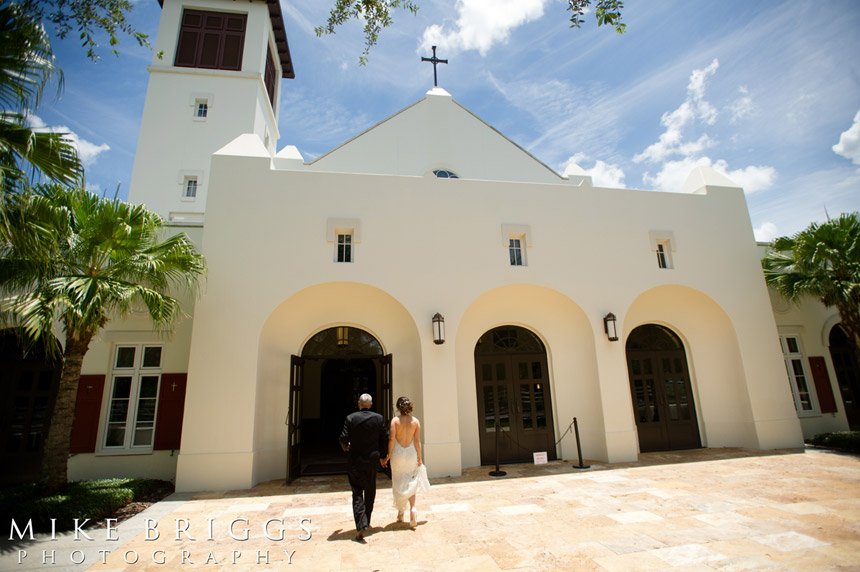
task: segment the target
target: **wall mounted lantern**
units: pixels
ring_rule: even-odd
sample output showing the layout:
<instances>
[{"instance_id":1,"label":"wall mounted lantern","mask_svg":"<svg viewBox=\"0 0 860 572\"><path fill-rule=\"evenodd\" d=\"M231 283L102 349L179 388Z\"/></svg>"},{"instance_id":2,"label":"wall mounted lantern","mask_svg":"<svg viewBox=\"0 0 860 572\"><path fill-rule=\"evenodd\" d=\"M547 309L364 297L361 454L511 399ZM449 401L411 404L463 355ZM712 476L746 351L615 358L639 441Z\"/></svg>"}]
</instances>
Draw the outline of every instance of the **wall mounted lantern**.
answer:
<instances>
[{"instance_id":1,"label":"wall mounted lantern","mask_svg":"<svg viewBox=\"0 0 860 572\"><path fill-rule=\"evenodd\" d=\"M613 313L609 313L603 318L604 324L604 328L607 335L609 341L618 341L619 337L618 339L616 324L616 317Z\"/></svg>"},{"instance_id":2,"label":"wall mounted lantern","mask_svg":"<svg viewBox=\"0 0 860 572\"><path fill-rule=\"evenodd\" d=\"M433 334L433 340L435 344L443 344L445 340L445 335L444 318L441 314L437 312L432 318Z\"/></svg>"}]
</instances>

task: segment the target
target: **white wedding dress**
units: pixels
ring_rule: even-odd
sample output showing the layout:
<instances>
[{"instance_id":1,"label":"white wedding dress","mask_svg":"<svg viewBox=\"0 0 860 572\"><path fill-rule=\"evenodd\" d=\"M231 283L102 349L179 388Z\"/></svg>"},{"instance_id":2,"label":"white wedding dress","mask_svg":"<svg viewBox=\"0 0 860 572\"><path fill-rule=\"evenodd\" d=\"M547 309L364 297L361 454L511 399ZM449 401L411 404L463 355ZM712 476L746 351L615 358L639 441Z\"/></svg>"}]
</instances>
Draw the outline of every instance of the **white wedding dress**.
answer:
<instances>
[{"instance_id":1,"label":"white wedding dress","mask_svg":"<svg viewBox=\"0 0 860 572\"><path fill-rule=\"evenodd\" d=\"M408 447L403 447L395 438L394 450L390 460L392 475L392 489L395 508L400 512L409 513L409 498L419 492L427 492L430 487L425 465L417 466L417 453L413 443L410 443Z\"/></svg>"}]
</instances>

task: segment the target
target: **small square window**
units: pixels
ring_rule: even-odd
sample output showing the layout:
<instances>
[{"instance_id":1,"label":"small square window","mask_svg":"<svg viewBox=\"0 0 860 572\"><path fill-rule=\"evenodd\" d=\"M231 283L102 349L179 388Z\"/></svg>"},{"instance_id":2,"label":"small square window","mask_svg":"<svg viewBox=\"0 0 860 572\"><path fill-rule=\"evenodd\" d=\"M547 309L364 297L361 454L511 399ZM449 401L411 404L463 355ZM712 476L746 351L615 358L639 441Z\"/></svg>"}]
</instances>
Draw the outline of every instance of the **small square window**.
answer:
<instances>
[{"instance_id":1,"label":"small square window","mask_svg":"<svg viewBox=\"0 0 860 572\"><path fill-rule=\"evenodd\" d=\"M665 269L671 269L672 267L670 242L667 240L661 240L656 242L656 253L658 265L658 268Z\"/></svg>"},{"instance_id":2,"label":"small square window","mask_svg":"<svg viewBox=\"0 0 860 572\"><path fill-rule=\"evenodd\" d=\"M144 347L143 354L142 367L147 368L159 368L161 364L162 347L158 346L148 346Z\"/></svg>"},{"instance_id":3,"label":"small square window","mask_svg":"<svg viewBox=\"0 0 860 572\"><path fill-rule=\"evenodd\" d=\"M129 368L134 367L136 348L134 347L118 347L117 349L115 365L116 368Z\"/></svg>"},{"instance_id":4,"label":"small square window","mask_svg":"<svg viewBox=\"0 0 860 572\"><path fill-rule=\"evenodd\" d=\"M185 177L183 184L183 198L192 200L196 198L198 186L198 182L197 177Z\"/></svg>"},{"instance_id":5,"label":"small square window","mask_svg":"<svg viewBox=\"0 0 860 572\"><path fill-rule=\"evenodd\" d=\"M204 99L195 99L195 108L194 114L195 118L201 119L205 119L208 115L208 100Z\"/></svg>"},{"instance_id":6,"label":"small square window","mask_svg":"<svg viewBox=\"0 0 860 572\"><path fill-rule=\"evenodd\" d=\"M523 238L509 238L509 257L511 266L525 266L523 247Z\"/></svg>"},{"instance_id":7,"label":"small square window","mask_svg":"<svg viewBox=\"0 0 860 572\"><path fill-rule=\"evenodd\" d=\"M337 243L336 262L346 262L344 263L352 262L352 235L347 233L337 233Z\"/></svg>"},{"instance_id":8,"label":"small square window","mask_svg":"<svg viewBox=\"0 0 860 572\"><path fill-rule=\"evenodd\" d=\"M786 342L788 353L799 353L799 348L797 338L793 337L786 337Z\"/></svg>"}]
</instances>

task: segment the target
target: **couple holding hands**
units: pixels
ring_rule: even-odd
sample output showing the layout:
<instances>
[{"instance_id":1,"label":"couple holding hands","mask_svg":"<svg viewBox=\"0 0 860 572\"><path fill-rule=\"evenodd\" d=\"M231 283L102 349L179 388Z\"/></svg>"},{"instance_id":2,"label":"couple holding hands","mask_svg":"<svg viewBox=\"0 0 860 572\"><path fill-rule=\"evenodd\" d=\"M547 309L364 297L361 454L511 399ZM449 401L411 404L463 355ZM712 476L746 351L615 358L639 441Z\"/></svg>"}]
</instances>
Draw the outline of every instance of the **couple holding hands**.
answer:
<instances>
[{"instance_id":1,"label":"couple holding hands","mask_svg":"<svg viewBox=\"0 0 860 572\"><path fill-rule=\"evenodd\" d=\"M417 525L416 494L430 489L426 469L423 464L420 437L420 422L412 416L413 404L407 396L398 398L396 405L399 414L388 425L380 414L370 411L372 400L370 394L361 394L358 402L359 410L347 416L339 439L343 449L348 452L348 477L352 492L352 503L357 533L355 540L363 543L365 532L369 529L376 491L377 462L384 468L391 462L392 489L398 522L403 522L405 512L409 511L410 527L414 529ZM387 451L387 455L383 457L381 451Z\"/></svg>"}]
</instances>

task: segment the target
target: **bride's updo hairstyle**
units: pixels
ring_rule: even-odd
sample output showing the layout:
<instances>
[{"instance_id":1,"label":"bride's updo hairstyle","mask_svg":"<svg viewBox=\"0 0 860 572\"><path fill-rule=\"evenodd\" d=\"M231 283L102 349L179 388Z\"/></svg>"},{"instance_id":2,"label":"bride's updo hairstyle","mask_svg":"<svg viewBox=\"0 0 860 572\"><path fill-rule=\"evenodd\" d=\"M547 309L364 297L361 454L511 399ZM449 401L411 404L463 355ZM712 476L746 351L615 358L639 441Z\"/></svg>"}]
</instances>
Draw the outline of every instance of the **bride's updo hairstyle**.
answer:
<instances>
[{"instance_id":1,"label":"bride's updo hairstyle","mask_svg":"<svg viewBox=\"0 0 860 572\"><path fill-rule=\"evenodd\" d=\"M408 397L402 396L397 399L396 406L401 415L411 415L413 408L413 403Z\"/></svg>"}]
</instances>

